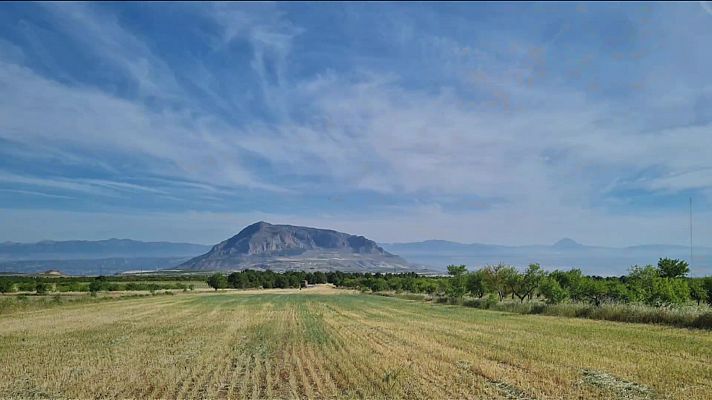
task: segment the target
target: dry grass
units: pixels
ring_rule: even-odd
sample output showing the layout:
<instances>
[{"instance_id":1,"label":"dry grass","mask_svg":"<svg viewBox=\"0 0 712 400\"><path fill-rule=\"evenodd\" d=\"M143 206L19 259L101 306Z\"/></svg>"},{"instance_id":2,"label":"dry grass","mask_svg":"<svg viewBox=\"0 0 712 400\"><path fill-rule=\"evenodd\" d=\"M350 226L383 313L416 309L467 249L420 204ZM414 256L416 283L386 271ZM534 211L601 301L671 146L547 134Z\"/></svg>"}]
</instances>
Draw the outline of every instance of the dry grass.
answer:
<instances>
[{"instance_id":1,"label":"dry grass","mask_svg":"<svg viewBox=\"0 0 712 400\"><path fill-rule=\"evenodd\" d=\"M63 306L0 316L0 398L315 398L658 398L703 399L712 392L712 333L697 330L541 316L520 315L454 306L445 306L324 289L179 294Z\"/></svg>"}]
</instances>

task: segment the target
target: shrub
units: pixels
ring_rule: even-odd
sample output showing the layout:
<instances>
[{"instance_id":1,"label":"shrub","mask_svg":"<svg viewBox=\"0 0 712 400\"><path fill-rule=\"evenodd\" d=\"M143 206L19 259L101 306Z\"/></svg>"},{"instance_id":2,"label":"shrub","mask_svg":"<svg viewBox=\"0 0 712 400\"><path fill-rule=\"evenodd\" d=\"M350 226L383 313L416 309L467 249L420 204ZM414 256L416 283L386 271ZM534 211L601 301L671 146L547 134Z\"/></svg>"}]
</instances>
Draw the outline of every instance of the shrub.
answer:
<instances>
[{"instance_id":1,"label":"shrub","mask_svg":"<svg viewBox=\"0 0 712 400\"><path fill-rule=\"evenodd\" d=\"M703 329L712 329L712 312L707 312L697 317L691 325L691 327L693 327Z\"/></svg>"},{"instance_id":2,"label":"shrub","mask_svg":"<svg viewBox=\"0 0 712 400\"><path fill-rule=\"evenodd\" d=\"M487 309L491 308L498 303L498 300L497 295L493 294L495 293L490 293L487 297L485 302L484 303L484 308Z\"/></svg>"},{"instance_id":3,"label":"shrub","mask_svg":"<svg viewBox=\"0 0 712 400\"><path fill-rule=\"evenodd\" d=\"M703 302L708 301L708 293L703 284L703 280L694 280L689 283L690 293L690 297L695 301L696 301L698 306Z\"/></svg>"},{"instance_id":4,"label":"shrub","mask_svg":"<svg viewBox=\"0 0 712 400\"><path fill-rule=\"evenodd\" d=\"M39 282L37 284L36 282L35 289L36 293L41 295L46 294L49 290L49 285L45 283Z\"/></svg>"},{"instance_id":5,"label":"shrub","mask_svg":"<svg viewBox=\"0 0 712 400\"><path fill-rule=\"evenodd\" d=\"M702 285L707 294L707 301L710 306L712 306L712 277L707 277L703 279L703 281Z\"/></svg>"},{"instance_id":6,"label":"shrub","mask_svg":"<svg viewBox=\"0 0 712 400\"><path fill-rule=\"evenodd\" d=\"M0 278L0 293L9 293L14 291L14 283L8 279L4 279Z\"/></svg>"},{"instance_id":7,"label":"shrub","mask_svg":"<svg viewBox=\"0 0 712 400\"><path fill-rule=\"evenodd\" d=\"M103 277L98 277L89 284L89 291L95 295L98 291L104 290L104 284L105 282L101 279L99 279Z\"/></svg>"},{"instance_id":8,"label":"shrub","mask_svg":"<svg viewBox=\"0 0 712 400\"><path fill-rule=\"evenodd\" d=\"M34 281L29 281L31 282L22 282L17 285L18 286L18 290L22 292L30 292L35 291L36 285Z\"/></svg>"}]
</instances>

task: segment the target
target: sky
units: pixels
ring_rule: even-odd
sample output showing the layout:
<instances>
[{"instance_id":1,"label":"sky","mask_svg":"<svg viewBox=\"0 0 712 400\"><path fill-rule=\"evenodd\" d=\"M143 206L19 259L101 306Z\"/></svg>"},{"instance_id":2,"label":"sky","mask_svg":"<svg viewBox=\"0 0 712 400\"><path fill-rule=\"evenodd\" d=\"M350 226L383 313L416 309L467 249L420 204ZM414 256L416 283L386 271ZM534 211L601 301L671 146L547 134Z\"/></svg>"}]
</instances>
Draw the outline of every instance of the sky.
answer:
<instances>
[{"instance_id":1,"label":"sky","mask_svg":"<svg viewBox=\"0 0 712 400\"><path fill-rule=\"evenodd\" d=\"M567 236L585 244L616 246L659 243L690 244L689 199L693 201L694 245L712 245L712 2L686 3L153 3L0 3L0 241L21 241L123 238L215 244L257 220L313 226L363 235L383 243L435 239L504 244L547 244Z\"/></svg>"}]
</instances>

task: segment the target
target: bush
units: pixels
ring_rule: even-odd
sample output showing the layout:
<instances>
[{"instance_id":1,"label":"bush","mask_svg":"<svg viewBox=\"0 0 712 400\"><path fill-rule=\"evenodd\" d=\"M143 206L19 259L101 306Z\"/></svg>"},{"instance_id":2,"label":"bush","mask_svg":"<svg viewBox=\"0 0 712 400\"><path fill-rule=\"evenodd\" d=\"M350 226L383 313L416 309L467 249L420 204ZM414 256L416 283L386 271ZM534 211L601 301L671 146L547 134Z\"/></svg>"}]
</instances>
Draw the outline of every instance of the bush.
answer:
<instances>
[{"instance_id":1,"label":"bush","mask_svg":"<svg viewBox=\"0 0 712 400\"><path fill-rule=\"evenodd\" d=\"M17 285L18 286L18 290L22 292L31 292L35 291L36 285L34 281L29 281L31 282L22 282Z\"/></svg>"},{"instance_id":2,"label":"bush","mask_svg":"<svg viewBox=\"0 0 712 400\"><path fill-rule=\"evenodd\" d=\"M98 277L89 284L89 291L94 295L99 291L105 290L105 283L103 279L99 279L103 277Z\"/></svg>"},{"instance_id":3,"label":"bush","mask_svg":"<svg viewBox=\"0 0 712 400\"><path fill-rule=\"evenodd\" d=\"M691 326L692 327L703 329L712 329L712 312L708 312L701 315L695 319Z\"/></svg>"},{"instance_id":4,"label":"bush","mask_svg":"<svg viewBox=\"0 0 712 400\"><path fill-rule=\"evenodd\" d=\"M14 291L14 283L8 279L6 279L0 278L0 293L9 293Z\"/></svg>"},{"instance_id":5,"label":"bush","mask_svg":"<svg viewBox=\"0 0 712 400\"><path fill-rule=\"evenodd\" d=\"M35 289L36 293L41 295L46 294L49 290L49 285L45 283L39 282L37 284L36 282Z\"/></svg>"},{"instance_id":6,"label":"bush","mask_svg":"<svg viewBox=\"0 0 712 400\"><path fill-rule=\"evenodd\" d=\"M690 292L690 296L695 302L696 300L698 307L702 303L709 301L708 295L709 295L703 284L704 280L699 280L694 280L689 283Z\"/></svg>"}]
</instances>

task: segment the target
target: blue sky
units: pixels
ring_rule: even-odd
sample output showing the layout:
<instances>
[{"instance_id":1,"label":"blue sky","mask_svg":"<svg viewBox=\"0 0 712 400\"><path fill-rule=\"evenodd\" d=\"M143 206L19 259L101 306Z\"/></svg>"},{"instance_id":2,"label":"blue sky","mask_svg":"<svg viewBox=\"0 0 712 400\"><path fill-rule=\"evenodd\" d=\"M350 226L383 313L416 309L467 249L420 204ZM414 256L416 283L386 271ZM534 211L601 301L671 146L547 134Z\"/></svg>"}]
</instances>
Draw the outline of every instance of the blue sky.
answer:
<instances>
[{"instance_id":1,"label":"blue sky","mask_svg":"<svg viewBox=\"0 0 712 400\"><path fill-rule=\"evenodd\" d=\"M712 18L710 2L682 4L553 3L416 3L320 4L10 3L0 7L0 241L121 237L215 243L257 220L325 227L361 234L382 242L440 239L509 244L550 243L567 236L589 244L621 246L645 243L688 243L688 198L694 198L696 245L712 245Z\"/></svg>"}]
</instances>

